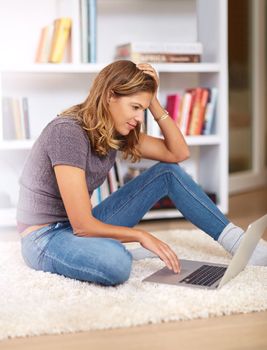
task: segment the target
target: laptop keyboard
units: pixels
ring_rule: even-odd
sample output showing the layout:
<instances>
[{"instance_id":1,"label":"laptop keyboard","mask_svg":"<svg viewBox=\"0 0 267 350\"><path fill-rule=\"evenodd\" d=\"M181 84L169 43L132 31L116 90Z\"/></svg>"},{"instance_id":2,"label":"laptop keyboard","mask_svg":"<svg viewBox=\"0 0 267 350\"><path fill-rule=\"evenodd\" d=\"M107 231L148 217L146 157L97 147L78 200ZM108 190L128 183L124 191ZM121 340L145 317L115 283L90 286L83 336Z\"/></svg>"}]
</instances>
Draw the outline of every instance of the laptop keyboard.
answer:
<instances>
[{"instance_id":1,"label":"laptop keyboard","mask_svg":"<svg viewBox=\"0 0 267 350\"><path fill-rule=\"evenodd\" d=\"M223 276L227 268L225 267L214 266L206 265L202 265L202 266L182 280L182 281L179 282L183 282L189 284L199 285L206 286L210 286L218 280Z\"/></svg>"}]
</instances>

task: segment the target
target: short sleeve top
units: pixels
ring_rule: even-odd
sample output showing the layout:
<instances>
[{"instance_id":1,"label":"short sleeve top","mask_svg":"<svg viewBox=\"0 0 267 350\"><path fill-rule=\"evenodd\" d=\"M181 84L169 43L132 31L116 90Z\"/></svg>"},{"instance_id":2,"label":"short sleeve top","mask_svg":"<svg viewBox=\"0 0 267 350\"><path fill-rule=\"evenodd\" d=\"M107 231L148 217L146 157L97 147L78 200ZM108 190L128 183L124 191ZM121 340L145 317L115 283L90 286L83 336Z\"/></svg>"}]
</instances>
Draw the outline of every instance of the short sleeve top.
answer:
<instances>
[{"instance_id":1,"label":"short sleeve top","mask_svg":"<svg viewBox=\"0 0 267 350\"><path fill-rule=\"evenodd\" d=\"M35 225L68 220L67 214L60 194L53 167L59 164L71 165L85 170L88 191L91 195L94 190L102 184L106 178L109 171L114 164L116 156L116 150L111 149L106 156L100 156L92 149L88 135L75 117L68 117L60 116L52 120L44 129L34 144L26 161L21 175L19 181L20 188L17 209L17 222L29 225Z\"/></svg>"}]
</instances>

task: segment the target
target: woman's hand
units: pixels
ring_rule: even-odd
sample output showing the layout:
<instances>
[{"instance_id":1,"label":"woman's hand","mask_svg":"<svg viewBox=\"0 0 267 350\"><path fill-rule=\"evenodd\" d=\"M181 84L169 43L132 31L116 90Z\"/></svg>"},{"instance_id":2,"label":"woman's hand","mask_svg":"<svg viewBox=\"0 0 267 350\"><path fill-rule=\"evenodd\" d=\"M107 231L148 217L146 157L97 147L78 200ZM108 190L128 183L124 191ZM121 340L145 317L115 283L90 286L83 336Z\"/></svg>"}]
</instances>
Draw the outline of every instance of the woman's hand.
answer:
<instances>
[{"instance_id":1,"label":"woman's hand","mask_svg":"<svg viewBox=\"0 0 267 350\"><path fill-rule=\"evenodd\" d=\"M155 80L157 85L157 90L159 87L159 77L156 71L150 64L146 63L140 63L136 65L138 69L142 70L145 73L149 75ZM156 98L157 94L157 92L155 92L155 94L153 98L153 101Z\"/></svg>"},{"instance_id":2,"label":"woman's hand","mask_svg":"<svg viewBox=\"0 0 267 350\"><path fill-rule=\"evenodd\" d=\"M175 273L179 273L180 271L180 264L177 256L173 250L165 243L149 233L145 231L141 231L141 237L139 241L140 244L145 248L151 251L157 255L158 255L161 260L166 264L169 269L174 271Z\"/></svg>"}]
</instances>

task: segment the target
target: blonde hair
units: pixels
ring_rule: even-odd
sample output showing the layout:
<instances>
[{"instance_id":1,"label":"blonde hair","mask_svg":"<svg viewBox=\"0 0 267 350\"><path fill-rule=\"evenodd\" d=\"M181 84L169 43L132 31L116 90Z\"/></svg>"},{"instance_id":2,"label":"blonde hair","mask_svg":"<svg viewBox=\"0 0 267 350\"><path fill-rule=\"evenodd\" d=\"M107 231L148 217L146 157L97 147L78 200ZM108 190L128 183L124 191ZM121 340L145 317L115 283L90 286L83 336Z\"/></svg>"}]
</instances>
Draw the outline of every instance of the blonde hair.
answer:
<instances>
[{"instance_id":1,"label":"blonde hair","mask_svg":"<svg viewBox=\"0 0 267 350\"><path fill-rule=\"evenodd\" d=\"M141 125L139 125L126 136L122 136L119 138L115 136L114 124L109 111L108 104L108 100L111 92L118 97L129 96L141 92L148 92L155 93L157 87L157 83L150 75L146 74L137 68L135 63L125 60L120 60L110 64L100 71L93 83L88 96L83 103L73 106L61 113L60 116L71 116L76 118L87 133L91 143L92 148L101 156L106 156L110 148L122 151L124 158L130 157L133 162L140 160L140 153L137 147L139 141Z\"/></svg>"}]
</instances>

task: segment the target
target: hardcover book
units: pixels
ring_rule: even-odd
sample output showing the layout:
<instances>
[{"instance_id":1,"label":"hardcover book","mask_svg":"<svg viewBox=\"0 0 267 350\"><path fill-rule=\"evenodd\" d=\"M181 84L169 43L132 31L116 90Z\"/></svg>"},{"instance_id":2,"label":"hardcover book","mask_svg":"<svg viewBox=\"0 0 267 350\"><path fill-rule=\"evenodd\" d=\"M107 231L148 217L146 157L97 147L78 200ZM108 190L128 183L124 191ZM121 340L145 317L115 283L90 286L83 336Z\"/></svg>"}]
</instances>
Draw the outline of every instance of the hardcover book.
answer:
<instances>
[{"instance_id":1,"label":"hardcover book","mask_svg":"<svg viewBox=\"0 0 267 350\"><path fill-rule=\"evenodd\" d=\"M204 122L205 111L208 100L209 93L208 89L202 88L196 88L195 92L196 92L194 104L192 111L192 113L189 130L189 135L201 135Z\"/></svg>"},{"instance_id":2,"label":"hardcover book","mask_svg":"<svg viewBox=\"0 0 267 350\"><path fill-rule=\"evenodd\" d=\"M62 62L67 45L69 38L70 40L71 25L72 21L71 18L66 17L64 18L60 18L55 20L54 23L54 29L52 43L50 51L49 62L54 63L58 63Z\"/></svg>"},{"instance_id":3,"label":"hardcover book","mask_svg":"<svg viewBox=\"0 0 267 350\"><path fill-rule=\"evenodd\" d=\"M167 96L167 100L166 109L173 120L176 121L178 117L179 106L180 102L180 96L179 94L175 94L173 95L169 95Z\"/></svg>"},{"instance_id":4,"label":"hardcover book","mask_svg":"<svg viewBox=\"0 0 267 350\"><path fill-rule=\"evenodd\" d=\"M157 53L174 54L182 54L201 55L203 52L203 48L202 43L198 42L163 42L165 43L159 42L130 42L122 45L118 45L116 49L116 55L121 56L125 56L129 55L133 52L140 53L148 53L153 54Z\"/></svg>"}]
</instances>

